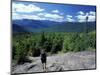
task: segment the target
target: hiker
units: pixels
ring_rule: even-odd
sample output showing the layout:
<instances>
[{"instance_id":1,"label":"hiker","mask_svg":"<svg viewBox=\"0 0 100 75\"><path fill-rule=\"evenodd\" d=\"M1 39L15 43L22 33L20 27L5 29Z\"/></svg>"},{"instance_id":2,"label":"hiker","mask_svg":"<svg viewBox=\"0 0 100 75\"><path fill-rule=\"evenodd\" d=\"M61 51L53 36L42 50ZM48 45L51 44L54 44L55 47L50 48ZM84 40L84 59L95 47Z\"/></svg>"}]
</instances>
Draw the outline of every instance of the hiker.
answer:
<instances>
[{"instance_id":1,"label":"hiker","mask_svg":"<svg viewBox=\"0 0 100 75\"><path fill-rule=\"evenodd\" d=\"M42 66L44 71L46 71L46 63L47 57L46 53L44 49L42 49L41 52L40 56L41 58Z\"/></svg>"}]
</instances>

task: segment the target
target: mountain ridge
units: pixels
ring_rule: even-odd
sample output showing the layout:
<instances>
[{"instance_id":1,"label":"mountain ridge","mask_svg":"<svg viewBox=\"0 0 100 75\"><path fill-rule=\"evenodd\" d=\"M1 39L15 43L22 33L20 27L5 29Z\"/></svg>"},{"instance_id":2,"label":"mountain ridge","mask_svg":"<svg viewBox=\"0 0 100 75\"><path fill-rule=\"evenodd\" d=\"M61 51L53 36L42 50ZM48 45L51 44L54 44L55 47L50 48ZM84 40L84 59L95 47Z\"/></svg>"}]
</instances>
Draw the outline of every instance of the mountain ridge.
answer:
<instances>
[{"instance_id":1,"label":"mountain ridge","mask_svg":"<svg viewBox=\"0 0 100 75\"><path fill-rule=\"evenodd\" d=\"M42 32L40 31L49 32L82 32L86 30L90 31L95 30L96 30L96 22L86 22L88 23L84 22L57 22L46 20L34 20L24 19L22 20L14 20L12 21L13 27L12 28L15 33L15 31L18 32Z\"/></svg>"}]
</instances>

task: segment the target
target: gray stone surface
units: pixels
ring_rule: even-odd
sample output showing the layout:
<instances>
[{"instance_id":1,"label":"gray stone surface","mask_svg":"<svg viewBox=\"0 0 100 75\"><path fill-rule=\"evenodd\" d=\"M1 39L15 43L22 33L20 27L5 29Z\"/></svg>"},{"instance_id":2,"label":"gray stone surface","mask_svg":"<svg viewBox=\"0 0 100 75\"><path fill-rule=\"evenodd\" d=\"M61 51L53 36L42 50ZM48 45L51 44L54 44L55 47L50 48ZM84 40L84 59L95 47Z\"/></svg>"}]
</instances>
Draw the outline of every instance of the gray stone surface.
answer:
<instances>
[{"instance_id":1,"label":"gray stone surface","mask_svg":"<svg viewBox=\"0 0 100 75\"><path fill-rule=\"evenodd\" d=\"M83 51L85 52L81 52L73 53L74 52L70 53L72 52L63 54L57 54L52 56L48 56L47 59L47 67L46 71L48 72L53 71L59 71L68 70L72 70L87 69L95 69L96 64L94 63L96 63L95 58L95 51ZM31 63L25 63L21 65L17 65L12 67L13 68L12 73L30 73L35 72L33 73L38 72L44 72L42 68L42 63L41 65L40 57L37 57L33 58L35 57L30 57L31 61L32 60L34 61Z\"/></svg>"}]
</instances>

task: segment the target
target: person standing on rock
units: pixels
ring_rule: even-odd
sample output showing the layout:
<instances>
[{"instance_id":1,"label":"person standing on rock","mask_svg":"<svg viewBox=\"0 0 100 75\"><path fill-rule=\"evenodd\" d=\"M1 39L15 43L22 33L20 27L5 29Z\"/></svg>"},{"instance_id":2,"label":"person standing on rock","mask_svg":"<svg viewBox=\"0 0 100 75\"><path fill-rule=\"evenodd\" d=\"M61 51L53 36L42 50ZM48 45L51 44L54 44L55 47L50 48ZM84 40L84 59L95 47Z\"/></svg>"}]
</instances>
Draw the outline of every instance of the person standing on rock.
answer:
<instances>
[{"instance_id":1,"label":"person standing on rock","mask_svg":"<svg viewBox=\"0 0 100 75\"><path fill-rule=\"evenodd\" d=\"M40 58L41 56L41 61L43 69L43 71L46 71L46 65L47 55L45 49L42 49L41 51Z\"/></svg>"}]
</instances>

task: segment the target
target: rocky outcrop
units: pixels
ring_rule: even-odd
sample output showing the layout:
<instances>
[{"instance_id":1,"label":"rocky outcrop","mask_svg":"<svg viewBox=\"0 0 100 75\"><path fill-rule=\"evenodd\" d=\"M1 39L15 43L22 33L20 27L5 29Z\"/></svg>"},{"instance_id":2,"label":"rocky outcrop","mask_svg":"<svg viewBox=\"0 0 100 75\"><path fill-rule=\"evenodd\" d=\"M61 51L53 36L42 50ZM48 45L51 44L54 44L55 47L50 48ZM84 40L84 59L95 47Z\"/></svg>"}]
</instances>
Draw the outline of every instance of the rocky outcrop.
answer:
<instances>
[{"instance_id":1,"label":"rocky outcrop","mask_svg":"<svg viewBox=\"0 0 100 75\"><path fill-rule=\"evenodd\" d=\"M72 70L87 69L95 69L96 67L95 55L95 51L86 51L82 52L72 53L59 54L52 56L48 56L47 59L47 67L45 72L58 71L62 71L67 70L65 71ZM12 66L12 74L17 73L31 73L40 72L44 72L42 68L42 63L41 65L40 57L34 57L36 58L32 57L30 57L28 58L34 62L30 63L26 63L19 65Z\"/></svg>"}]
</instances>

